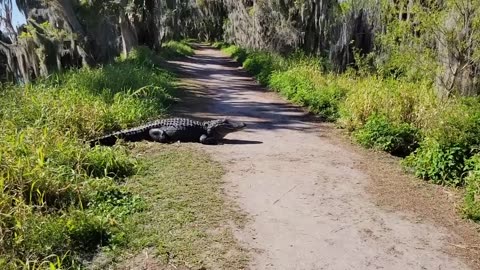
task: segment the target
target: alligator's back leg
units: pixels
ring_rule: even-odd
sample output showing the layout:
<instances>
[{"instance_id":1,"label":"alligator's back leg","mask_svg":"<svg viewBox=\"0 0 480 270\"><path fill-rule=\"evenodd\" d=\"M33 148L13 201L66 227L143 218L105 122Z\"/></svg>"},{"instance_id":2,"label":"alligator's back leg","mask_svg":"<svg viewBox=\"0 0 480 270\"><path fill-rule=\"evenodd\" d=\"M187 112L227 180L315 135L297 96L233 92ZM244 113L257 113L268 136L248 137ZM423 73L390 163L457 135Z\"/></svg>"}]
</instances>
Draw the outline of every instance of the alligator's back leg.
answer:
<instances>
[{"instance_id":1,"label":"alligator's back leg","mask_svg":"<svg viewBox=\"0 0 480 270\"><path fill-rule=\"evenodd\" d=\"M162 143L166 143L168 141L168 137L166 133L163 129L150 129L149 131L149 135L152 140L158 142Z\"/></svg>"},{"instance_id":2,"label":"alligator's back leg","mask_svg":"<svg viewBox=\"0 0 480 270\"><path fill-rule=\"evenodd\" d=\"M218 142L215 138L211 137L209 137L206 135L202 135L200 138L200 143L209 145L213 145L218 143Z\"/></svg>"}]
</instances>

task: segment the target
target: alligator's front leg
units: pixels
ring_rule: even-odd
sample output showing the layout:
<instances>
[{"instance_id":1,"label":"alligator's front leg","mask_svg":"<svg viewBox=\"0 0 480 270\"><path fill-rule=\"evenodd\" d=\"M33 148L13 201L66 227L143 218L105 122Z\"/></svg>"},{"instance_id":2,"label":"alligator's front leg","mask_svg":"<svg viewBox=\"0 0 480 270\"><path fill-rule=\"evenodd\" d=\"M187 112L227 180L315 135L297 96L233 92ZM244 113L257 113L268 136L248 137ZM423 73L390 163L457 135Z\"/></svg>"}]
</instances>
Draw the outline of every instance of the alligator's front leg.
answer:
<instances>
[{"instance_id":1,"label":"alligator's front leg","mask_svg":"<svg viewBox=\"0 0 480 270\"><path fill-rule=\"evenodd\" d=\"M213 137L209 137L206 135L202 135L200 138L200 143L208 145L213 145L218 143L216 139Z\"/></svg>"},{"instance_id":2,"label":"alligator's front leg","mask_svg":"<svg viewBox=\"0 0 480 270\"><path fill-rule=\"evenodd\" d=\"M166 133L163 129L150 129L149 131L149 135L152 140L157 142L164 143L168 142L168 137Z\"/></svg>"}]
</instances>

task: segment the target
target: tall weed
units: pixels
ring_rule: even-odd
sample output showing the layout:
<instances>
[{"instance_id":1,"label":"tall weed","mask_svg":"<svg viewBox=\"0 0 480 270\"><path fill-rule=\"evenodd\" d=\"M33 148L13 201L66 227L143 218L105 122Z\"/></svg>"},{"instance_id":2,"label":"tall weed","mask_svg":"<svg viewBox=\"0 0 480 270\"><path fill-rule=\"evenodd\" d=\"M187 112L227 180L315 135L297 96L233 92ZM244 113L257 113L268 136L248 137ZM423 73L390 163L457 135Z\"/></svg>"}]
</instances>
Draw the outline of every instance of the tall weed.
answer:
<instances>
[{"instance_id":1,"label":"tall weed","mask_svg":"<svg viewBox=\"0 0 480 270\"><path fill-rule=\"evenodd\" d=\"M408 123L413 125L418 128L424 127L428 124L427 113L433 110L437 107L437 100L434 92L429 82L417 83L413 83L389 78L389 79L380 78L375 76L368 76L366 77L355 77L355 80L349 80L351 90L342 104L339 123L344 127L351 131L361 128L366 122L369 117L376 114L383 115L391 121L399 123Z\"/></svg>"}]
</instances>

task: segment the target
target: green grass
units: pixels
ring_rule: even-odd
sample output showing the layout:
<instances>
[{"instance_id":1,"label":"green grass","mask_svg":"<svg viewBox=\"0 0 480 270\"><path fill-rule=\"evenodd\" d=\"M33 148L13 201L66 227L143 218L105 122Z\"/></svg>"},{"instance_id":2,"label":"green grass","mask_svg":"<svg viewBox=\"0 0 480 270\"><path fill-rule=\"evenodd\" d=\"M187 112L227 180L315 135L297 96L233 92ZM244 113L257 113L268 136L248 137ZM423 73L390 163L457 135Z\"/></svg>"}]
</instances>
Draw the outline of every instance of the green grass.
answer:
<instances>
[{"instance_id":1,"label":"green grass","mask_svg":"<svg viewBox=\"0 0 480 270\"><path fill-rule=\"evenodd\" d=\"M125 186L128 191L145 199L144 210L128 216L125 222L125 242L128 243L124 248L108 253L109 260L105 260L103 265L97 265L101 268L112 263L124 265L130 260L119 254L128 254L139 255L146 247L153 248L157 259L163 264L169 263L178 266L186 265L195 269L203 267L210 269L241 269L245 266L246 260L245 253L236 242L231 229L224 226L226 218L232 220L238 225L243 225L244 218L231 204L225 201L221 191L223 170L219 164L211 161L205 154L185 146L167 145L151 144L137 146L135 153L143 155L142 161L144 165L141 173L128 179Z\"/></svg>"},{"instance_id":2,"label":"green grass","mask_svg":"<svg viewBox=\"0 0 480 270\"><path fill-rule=\"evenodd\" d=\"M437 98L433 81L427 76L410 80L408 76L400 78L362 69L358 70L349 70L341 75L328 71L328 63L298 53L285 57L272 53L245 49L234 45L219 42L213 45L242 63L244 68L254 76L262 84L278 92L293 102L301 105L313 112L349 131L359 143L366 147L378 149L400 156L407 156L403 163L419 177L441 185L468 186L469 192L466 201L466 207L471 212L467 216L478 220L478 211L478 196L480 192L478 182L478 173L468 166L469 160L477 153L480 146L480 98L452 98L446 101L441 101Z\"/></svg>"},{"instance_id":3,"label":"green grass","mask_svg":"<svg viewBox=\"0 0 480 270\"><path fill-rule=\"evenodd\" d=\"M249 72L254 75L260 84L264 85L268 85L273 71L282 69L282 67L287 66L287 64L282 57L276 54L269 53L263 52L251 52L248 56L243 63L243 67Z\"/></svg>"},{"instance_id":4,"label":"green grass","mask_svg":"<svg viewBox=\"0 0 480 270\"><path fill-rule=\"evenodd\" d=\"M228 43L221 41L216 41L216 42L209 44L213 47L217 49L222 49L227 47L230 46Z\"/></svg>"},{"instance_id":5,"label":"green grass","mask_svg":"<svg viewBox=\"0 0 480 270\"><path fill-rule=\"evenodd\" d=\"M246 60L247 54L247 50L237 46L233 45L219 44L221 45L218 45L222 50L223 51L234 59L234 60L239 62L242 63Z\"/></svg>"},{"instance_id":6,"label":"green grass","mask_svg":"<svg viewBox=\"0 0 480 270\"><path fill-rule=\"evenodd\" d=\"M122 244L122 221L125 211L140 212L142 200L122 190L121 182L126 178L138 172L140 163L129 155L129 151L122 146L90 149L83 141L106 132L139 124L148 119L161 117L172 100L173 76L155 66L153 54L145 48L139 48L126 58L118 59L115 63L96 69L80 69L52 75L48 78L24 86L4 85L0 94L0 244L0 269L32 268L49 265L66 268L77 266L99 248Z\"/></svg>"},{"instance_id":7,"label":"green grass","mask_svg":"<svg viewBox=\"0 0 480 270\"><path fill-rule=\"evenodd\" d=\"M426 128L430 121L429 117L431 113L435 111L438 106L437 99L430 83L426 82L415 83L389 78L383 78L372 75L368 76L363 76L349 75L352 77L344 83L348 85L349 91L341 105L339 123L351 132L364 126L371 115L380 114L386 116L390 122L413 124L417 128Z\"/></svg>"},{"instance_id":8,"label":"green grass","mask_svg":"<svg viewBox=\"0 0 480 270\"><path fill-rule=\"evenodd\" d=\"M162 44L162 48L159 55L165 58L170 58L182 56L192 56L194 53L194 49L190 46L186 40L182 41L173 41L173 40Z\"/></svg>"},{"instance_id":9,"label":"green grass","mask_svg":"<svg viewBox=\"0 0 480 270\"><path fill-rule=\"evenodd\" d=\"M335 76L323 76L319 69L311 65L299 63L298 65L293 65L285 71L274 71L269 81L269 86L276 91L295 103L306 107L312 112L322 116L326 121L335 121L339 116L339 108L340 102L344 99L347 92L345 87L337 83Z\"/></svg>"}]
</instances>

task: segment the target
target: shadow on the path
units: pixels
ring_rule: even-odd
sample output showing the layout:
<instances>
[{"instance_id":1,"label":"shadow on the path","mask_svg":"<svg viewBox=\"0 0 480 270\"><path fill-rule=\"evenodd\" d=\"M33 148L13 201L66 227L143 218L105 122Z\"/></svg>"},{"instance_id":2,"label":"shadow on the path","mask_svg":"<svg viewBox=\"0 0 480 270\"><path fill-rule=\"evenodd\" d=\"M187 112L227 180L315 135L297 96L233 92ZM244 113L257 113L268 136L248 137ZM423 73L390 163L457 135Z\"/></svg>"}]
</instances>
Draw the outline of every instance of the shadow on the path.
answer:
<instances>
[{"instance_id":1,"label":"shadow on the path","mask_svg":"<svg viewBox=\"0 0 480 270\"><path fill-rule=\"evenodd\" d=\"M259 141L247 140L229 139L224 139L220 141L220 144L224 144L241 145L259 144L263 144L263 142Z\"/></svg>"}]
</instances>

